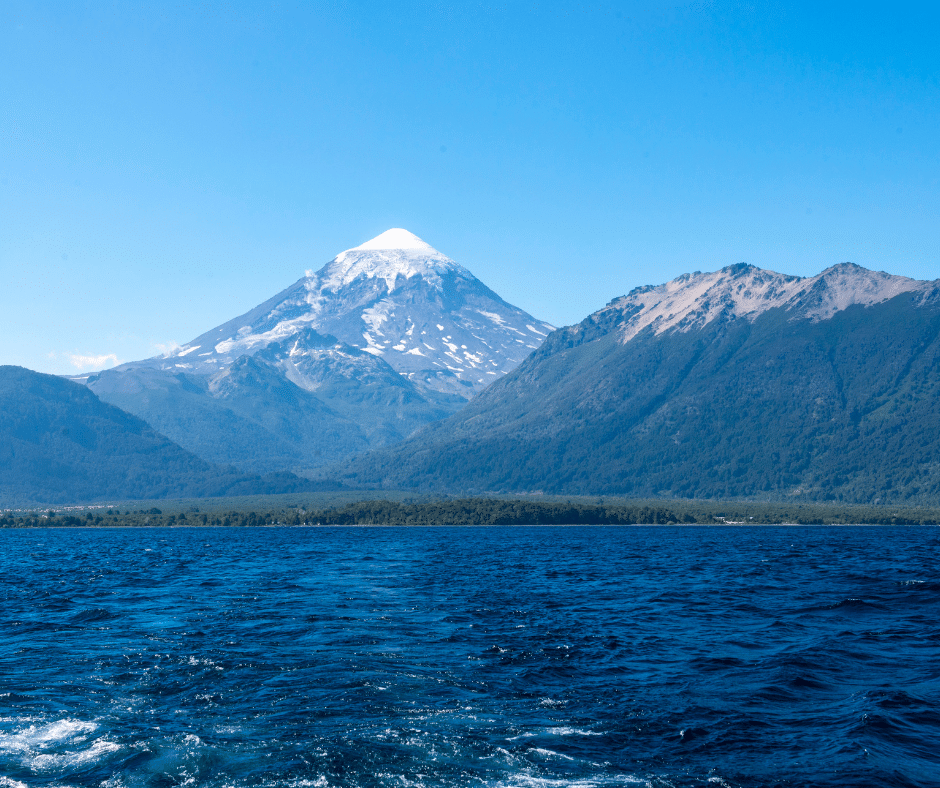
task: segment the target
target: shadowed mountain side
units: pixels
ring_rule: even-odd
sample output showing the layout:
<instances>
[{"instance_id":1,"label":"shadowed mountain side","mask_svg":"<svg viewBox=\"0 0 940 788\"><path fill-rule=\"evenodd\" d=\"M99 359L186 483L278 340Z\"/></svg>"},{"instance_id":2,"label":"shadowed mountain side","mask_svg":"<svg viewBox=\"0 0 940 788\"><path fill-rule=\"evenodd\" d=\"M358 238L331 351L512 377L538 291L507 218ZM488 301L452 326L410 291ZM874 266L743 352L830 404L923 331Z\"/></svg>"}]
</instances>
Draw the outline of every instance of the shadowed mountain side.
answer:
<instances>
[{"instance_id":1,"label":"shadowed mountain side","mask_svg":"<svg viewBox=\"0 0 940 788\"><path fill-rule=\"evenodd\" d=\"M303 471L373 448L400 441L420 426L451 414L464 400L431 392L434 402L419 394L412 383L393 370L384 360L306 328L284 343L273 343L253 357L243 356L212 376L144 367L107 371L87 379L87 386L103 400L137 415L188 450L211 462L233 465L248 472Z\"/></svg>"},{"instance_id":2,"label":"shadowed mountain side","mask_svg":"<svg viewBox=\"0 0 940 788\"><path fill-rule=\"evenodd\" d=\"M323 458L332 459L369 448L368 443L356 425L339 416L314 395L298 387L269 366L254 359L244 357L213 378L142 368L116 373L105 372L88 382L89 387L105 401L134 413L188 450L210 462L235 465L246 471L263 472L319 465Z\"/></svg>"},{"instance_id":3,"label":"shadowed mountain side","mask_svg":"<svg viewBox=\"0 0 940 788\"><path fill-rule=\"evenodd\" d=\"M335 412L357 423L373 448L400 441L420 427L454 413L466 403L463 397L428 389L422 391L410 380L397 372L384 359L311 329L305 329L287 341L270 345L258 354L258 358L278 368L287 378L306 390L312 391Z\"/></svg>"},{"instance_id":4,"label":"shadowed mountain side","mask_svg":"<svg viewBox=\"0 0 940 788\"><path fill-rule=\"evenodd\" d=\"M287 474L261 479L205 462L160 434L138 418L102 401L85 387L58 377L38 373L18 367L2 366L0 372L0 499L7 506L41 503L74 503L87 501L256 494L301 491L312 487L308 482Z\"/></svg>"},{"instance_id":5,"label":"shadowed mountain side","mask_svg":"<svg viewBox=\"0 0 940 788\"><path fill-rule=\"evenodd\" d=\"M448 420L429 426L398 447L354 459L345 466L342 477L350 483L462 491L536 491L572 494L619 494L640 496L797 498L862 502L940 502L940 308L936 284L868 306L853 304L821 320L797 312L775 306L747 320L725 312L690 330L656 332L648 327L624 341L624 327L635 323L636 307L621 300L574 326L554 332L530 358Z\"/></svg>"}]
</instances>

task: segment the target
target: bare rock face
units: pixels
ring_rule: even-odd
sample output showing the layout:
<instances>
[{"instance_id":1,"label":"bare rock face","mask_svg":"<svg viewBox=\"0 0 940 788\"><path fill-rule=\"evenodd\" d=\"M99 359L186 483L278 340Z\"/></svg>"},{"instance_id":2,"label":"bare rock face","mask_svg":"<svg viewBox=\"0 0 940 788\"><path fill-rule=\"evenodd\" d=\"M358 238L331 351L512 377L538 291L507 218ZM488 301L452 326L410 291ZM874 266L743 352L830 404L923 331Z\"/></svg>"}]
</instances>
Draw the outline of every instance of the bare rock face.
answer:
<instances>
[{"instance_id":1,"label":"bare rock face","mask_svg":"<svg viewBox=\"0 0 940 788\"><path fill-rule=\"evenodd\" d=\"M715 272L686 274L662 285L641 287L609 303L606 311L622 314L621 341L627 342L648 327L657 335L671 330L690 331L716 321L742 318L751 322L768 310L778 308L790 312L793 318L805 318L815 321L827 319L852 305L872 306L907 292L922 292L929 283L865 269L852 263L843 263L829 268L814 277L800 277L782 274L745 264L732 265Z\"/></svg>"}]
</instances>

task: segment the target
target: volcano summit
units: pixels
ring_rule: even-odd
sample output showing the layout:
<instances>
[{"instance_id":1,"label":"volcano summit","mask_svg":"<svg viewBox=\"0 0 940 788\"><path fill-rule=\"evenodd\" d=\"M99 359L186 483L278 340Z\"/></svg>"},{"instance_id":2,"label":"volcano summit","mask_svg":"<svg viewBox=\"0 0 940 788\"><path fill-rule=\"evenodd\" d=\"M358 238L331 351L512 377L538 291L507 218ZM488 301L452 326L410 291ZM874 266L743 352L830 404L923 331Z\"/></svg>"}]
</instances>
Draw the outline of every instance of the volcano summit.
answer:
<instances>
[{"instance_id":1,"label":"volcano summit","mask_svg":"<svg viewBox=\"0 0 940 788\"><path fill-rule=\"evenodd\" d=\"M316 272L310 271L293 285L246 313L211 330L166 355L124 365L88 378L87 384L103 400L135 414L200 457L258 472L307 469L360 451L397 442L421 426L455 412L486 385L512 371L554 328L504 301L466 269L405 229L392 229L356 247L342 252Z\"/></svg>"},{"instance_id":2,"label":"volcano summit","mask_svg":"<svg viewBox=\"0 0 940 788\"><path fill-rule=\"evenodd\" d=\"M275 342L284 343L309 328L332 335L347 344L383 359L420 389L457 394L465 399L516 367L554 329L501 299L467 270L405 229L391 229L363 244L340 253L333 260L254 309L206 333L163 358L151 360L151 364L165 370L188 370L203 374L215 372L244 355L252 355Z\"/></svg>"}]
</instances>

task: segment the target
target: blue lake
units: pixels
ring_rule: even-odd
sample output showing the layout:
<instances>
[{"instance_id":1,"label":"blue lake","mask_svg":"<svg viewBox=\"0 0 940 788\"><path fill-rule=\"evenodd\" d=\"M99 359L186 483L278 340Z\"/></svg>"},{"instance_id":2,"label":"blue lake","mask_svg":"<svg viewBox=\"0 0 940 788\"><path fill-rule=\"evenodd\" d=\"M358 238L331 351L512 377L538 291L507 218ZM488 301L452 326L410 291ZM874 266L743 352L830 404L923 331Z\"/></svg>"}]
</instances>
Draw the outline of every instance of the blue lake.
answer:
<instances>
[{"instance_id":1,"label":"blue lake","mask_svg":"<svg viewBox=\"0 0 940 788\"><path fill-rule=\"evenodd\" d=\"M0 788L21 786L940 786L940 528L766 527L727 527L108 529L12 530L0 534Z\"/></svg>"}]
</instances>

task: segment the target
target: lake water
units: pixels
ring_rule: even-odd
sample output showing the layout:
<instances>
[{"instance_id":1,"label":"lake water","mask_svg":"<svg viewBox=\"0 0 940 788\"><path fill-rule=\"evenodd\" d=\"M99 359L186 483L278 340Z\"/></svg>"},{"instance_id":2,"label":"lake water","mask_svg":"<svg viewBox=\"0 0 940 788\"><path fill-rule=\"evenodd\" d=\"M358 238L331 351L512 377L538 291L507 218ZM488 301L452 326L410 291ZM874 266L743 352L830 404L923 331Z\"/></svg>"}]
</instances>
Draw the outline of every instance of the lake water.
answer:
<instances>
[{"instance_id":1,"label":"lake water","mask_svg":"<svg viewBox=\"0 0 940 788\"><path fill-rule=\"evenodd\" d=\"M0 531L0 788L21 786L940 786L940 529L872 527L488 527L484 528L51 529Z\"/></svg>"}]
</instances>

